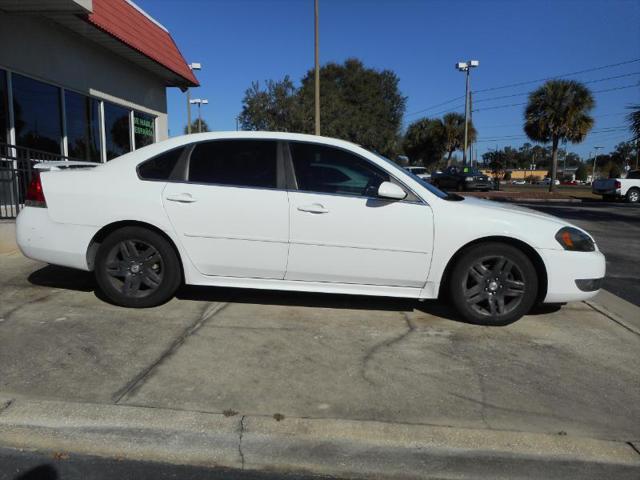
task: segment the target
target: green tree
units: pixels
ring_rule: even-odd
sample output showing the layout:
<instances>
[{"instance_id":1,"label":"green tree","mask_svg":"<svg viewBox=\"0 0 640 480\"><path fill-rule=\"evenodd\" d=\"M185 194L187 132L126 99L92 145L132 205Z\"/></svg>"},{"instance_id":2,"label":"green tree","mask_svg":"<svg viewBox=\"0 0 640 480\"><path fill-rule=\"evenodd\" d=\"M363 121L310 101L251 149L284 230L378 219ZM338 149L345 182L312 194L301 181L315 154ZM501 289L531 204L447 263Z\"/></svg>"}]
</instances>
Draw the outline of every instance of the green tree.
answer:
<instances>
[{"instance_id":1,"label":"green tree","mask_svg":"<svg viewBox=\"0 0 640 480\"><path fill-rule=\"evenodd\" d=\"M320 78L321 131L323 135L348 140L392 158L399 152L401 122L405 109L406 99L399 91L399 80L393 71L367 68L358 59L348 59L343 64L329 63L321 67ZM256 82L246 91L240 118L243 128L249 130L281 130L295 132L314 133L314 70L310 70L302 79L300 87L296 88L288 77L279 82L267 82L264 90Z\"/></svg>"},{"instance_id":2,"label":"green tree","mask_svg":"<svg viewBox=\"0 0 640 480\"><path fill-rule=\"evenodd\" d=\"M580 163L580 164L575 172L575 179L583 182L587 180L587 176L588 174L586 166L582 163Z\"/></svg>"},{"instance_id":3,"label":"green tree","mask_svg":"<svg viewBox=\"0 0 640 480\"><path fill-rule=\"evenodd\" d=\"M208 125L205 120L201 120L201 126L199 125L200 120L197 118L192 121L191 126L191 133L208 132L210 131ZM188 126L187 128L186 124L183 130L184 134L188 134ZM200 126L201 128L199 129Z\"/></svg>"},{"instance_id":4,"label":"green tree","mask_svg":"<svg viewBox=\"0 0 640 480\"><path fill-rule=\"evenodd\" d=\"M283 80L279 81L267 80L265 89L261 88L259 82L254 82L245 92L242 111L239 116L239 121L244 130L253 130L299 132L303 131L302 112L298 91L289 77L285 76Z\"/></svg>"},{"instance_id":5,"label":"green tree","mask_svg":"<svg viewBox=\"0 0 640 480\"><path fill-rule=\"evenodd\" d=\"M441 119L434 119L424 118L412 123L408 128L403 141L403 147L404 151L413 163L420 163L427 167L432 166L440 161L445 152L444 135L444 127Z\"/></svg>"},{"instance_id":6,"label":"green tree","mask_svg":"<svg viewBox=\"0 0 640 480\"><path fill-rule=\"evenodd\" d=\"M578 143L582 141L593 126L594 120L589 114L596 103L589 89L579 82L564 80L551 80L530 94L525 113L524 131L531 140L539 142L551 142L551 179L549 190L554 192L557 173L558 147L561 142L567 142Z\"/></svg>"},{"instance_id":7,"label":"green tree","mask_svg":"<svg viewBox=\"0 0 640 480\"><path fill-rule=\"evenodd\" d=\"M464 149L464 129L465 119L464 115L455 112L451 112L444 115L443 119L445 146L445 150L447 153L447 165L451 165L451 159L453 152ZM471 121L470 121L468 129L468 142L474 142L476 138L477 133Z\"/></svg>"}]
</instances>

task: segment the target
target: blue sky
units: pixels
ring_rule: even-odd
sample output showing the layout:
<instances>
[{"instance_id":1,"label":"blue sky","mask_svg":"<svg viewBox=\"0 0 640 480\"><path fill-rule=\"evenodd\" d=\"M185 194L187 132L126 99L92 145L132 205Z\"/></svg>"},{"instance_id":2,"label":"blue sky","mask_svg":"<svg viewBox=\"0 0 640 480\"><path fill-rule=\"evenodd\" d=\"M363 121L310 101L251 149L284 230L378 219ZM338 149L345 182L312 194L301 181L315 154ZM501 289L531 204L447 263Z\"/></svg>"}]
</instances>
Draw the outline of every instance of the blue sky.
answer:
<instances>
[{"instance_id":1,"label":"blue sky","mask_svg":"<svg viewBox=\"0 0 640 480\"><path fill-rule=\"evenodd\" d=\"M526 140L522 131L522 106L497 107L525 102L527 93L542 82L489 91L483 90L639 59L634 62L575 75L569 78L585 81L593 91L610 90L596 93L595 129L582 144L568 145L568 149L586 157L595 145L604 146L606 151L630 135L624 130L626 106L640 102L640 3L636 0L598 0L512 1L470 0L431 1L424 0L320 0L320 63L358 57L369 67L394 70L400 79L400 90L408 97L406 123L425 115L438 116L449 110L463 111L463 98L418 114L412 113L464 95L464 75L454 69L454 62L473 58L480 60L480 67L472 72L472 90L477 91L474 98L474 122L479 132L478 153L506 145L520 146ZM188 62L201 62L204 69L197 74L202 86L192 91L194 97L208 98L210 104L203 108L203 116L213 130L233 130L245 90L255 80L280 79L288 74L296 83L313 64L313 0L136 0L137 4L169 29ZM185 95L177 89L169 89L170 136L181 134L186 121Z\"/></svg>"}]
</instances>

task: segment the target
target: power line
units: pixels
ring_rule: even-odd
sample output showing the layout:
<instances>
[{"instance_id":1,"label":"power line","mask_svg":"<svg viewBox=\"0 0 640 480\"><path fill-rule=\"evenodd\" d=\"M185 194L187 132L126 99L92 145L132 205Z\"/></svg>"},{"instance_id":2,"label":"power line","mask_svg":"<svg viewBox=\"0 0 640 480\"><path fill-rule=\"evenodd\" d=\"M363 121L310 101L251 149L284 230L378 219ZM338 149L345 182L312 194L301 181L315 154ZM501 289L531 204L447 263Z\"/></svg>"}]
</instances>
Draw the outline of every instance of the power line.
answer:
<instances>
[{"instance_id":1,"label":"power line","mask_svg":"<svg viewBox=\"0 0 640 480\"><path fill-rule=\"evenodd\" d=\"M522 122L518 123L515 123L495 125L491 125L485 126L475 125L478 130L481 130L493 128L516 127L522 127L523 123ZM616 113L610 113L593 116L594 119L596 119L613 116L618 116L627 115L629 112L618 112Z\"/></svg>"},{"instance_id":2,"label":"power line","mask_svg":"<svg viewBox=\"0 0 640 480\"><path fill-rule=\"evenodd\" d=\"M535 83L548 80L577 75L619 66L633 63L640 62L640 58L639 58L629 60L612 64L606 65L564 74L527 81L521 82L500 86L487 88L475 91L474 93L478 93L508 88Z\"/></svg>"},{"instance_id":3,"label":"power line","mask_svg":"<svg viewBox=\"0 0 640 480\"><path fill-rule=\"evenodd\" d=\"M447 101L427 107L423 109L406 114L406 116L411 116L428 111L441 106L446 105L462 98L464 98L464 95L463 95L451 99Z\"/></svg>"}]
</instances>

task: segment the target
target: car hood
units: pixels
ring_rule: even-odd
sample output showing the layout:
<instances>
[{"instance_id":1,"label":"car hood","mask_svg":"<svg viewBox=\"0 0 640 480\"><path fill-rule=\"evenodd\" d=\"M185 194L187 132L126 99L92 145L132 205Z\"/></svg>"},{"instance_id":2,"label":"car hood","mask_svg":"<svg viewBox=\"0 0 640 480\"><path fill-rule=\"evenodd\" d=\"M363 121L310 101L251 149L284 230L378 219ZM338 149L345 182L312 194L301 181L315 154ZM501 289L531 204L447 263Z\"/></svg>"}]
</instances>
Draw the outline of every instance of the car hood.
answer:
<instances>
[{"instance_id":1,"label":"car hood","mask_svg":"<svg viewBox=\"0 0 640 480\"><path fill-rule=\"evenodd\" d=\"M574 226L568 222L557 217L524 207L510 203L493 201L472 197L465 197L465 200L461 204L473 207L496 212L503 214L510 214L523 215L529 217L549 221L564 226L569 225Z\"/></svg>"}]
</instances>

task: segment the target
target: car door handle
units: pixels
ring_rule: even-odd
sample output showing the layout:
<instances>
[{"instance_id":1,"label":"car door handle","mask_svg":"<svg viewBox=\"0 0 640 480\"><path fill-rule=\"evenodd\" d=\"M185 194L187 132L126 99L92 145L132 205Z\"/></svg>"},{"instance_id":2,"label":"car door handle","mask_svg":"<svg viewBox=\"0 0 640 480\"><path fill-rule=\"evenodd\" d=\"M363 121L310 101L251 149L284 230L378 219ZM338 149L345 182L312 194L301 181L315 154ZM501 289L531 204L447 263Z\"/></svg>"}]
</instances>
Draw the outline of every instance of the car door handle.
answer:
<instances>
[{"instance_id":1,"label":"car door handle","mask_svg":"<svg viewBox=\"0 0 640 480\"><path fill-rule=\"evenodd\" d=\"M165 197L167 201L177 202L182 203L193 203L197 201L198 200L191 195L192 194L186 193L179 193L181 194L168 195L170 196Z\"/></svg>"},{"instance_id":2,"label":"car door handle","mask_svg":"<svg viewBox=\"0 0 640 480\"><path fill-rule=\"evenodd\" d=\"M323 205L316 203L308 205L300 206L296 207L299 211L313 213L318 214L327 213L330 211L323 206Z\"/></svg>"}]
</instances>

